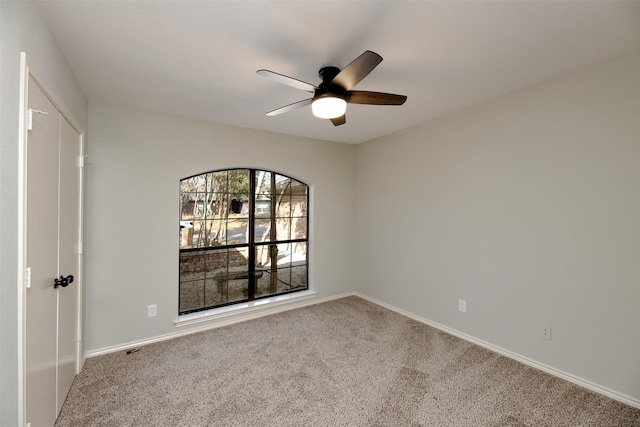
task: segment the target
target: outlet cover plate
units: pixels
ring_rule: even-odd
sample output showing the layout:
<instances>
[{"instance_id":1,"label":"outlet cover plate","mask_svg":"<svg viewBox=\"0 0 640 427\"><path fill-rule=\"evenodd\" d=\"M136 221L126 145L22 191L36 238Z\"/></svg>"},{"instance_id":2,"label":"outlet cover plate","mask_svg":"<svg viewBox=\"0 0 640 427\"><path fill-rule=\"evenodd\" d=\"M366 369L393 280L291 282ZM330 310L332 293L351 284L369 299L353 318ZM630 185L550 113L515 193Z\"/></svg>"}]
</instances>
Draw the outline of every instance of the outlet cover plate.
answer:
<instances>
[{"instance_id":1,"label":"outlet cover plate","mask_svg":"<svg viewBox=\"0 0 640 427\"><path fill-rule=\"evenodd\" d=\"M466 300L460 299L458 301L458 310L461 312L466 313Z\"/></svg>"},{"instance_id":2,"label":"outlet cover plate","mask_svg":"<svg viewBox=\"0 0 640 427\"><path fill-rule=\"evenodd\" d=\"M148 317L155 317L157 314L157 305L155 304L151 304L153 305L148 305Z\"/></svg>"},{"instance_id":3,"label":"outlet cover plate","mask_svg":"<svg viewBox=\"0 0 640 427\"><path fill-rule=\"evenodd\" d=\"M539 332L540 338L546 339L547 340L551 340L552 333L552 329L550 325L546 325L542 324L539 327Z\"/></svg>"}]
</instances>

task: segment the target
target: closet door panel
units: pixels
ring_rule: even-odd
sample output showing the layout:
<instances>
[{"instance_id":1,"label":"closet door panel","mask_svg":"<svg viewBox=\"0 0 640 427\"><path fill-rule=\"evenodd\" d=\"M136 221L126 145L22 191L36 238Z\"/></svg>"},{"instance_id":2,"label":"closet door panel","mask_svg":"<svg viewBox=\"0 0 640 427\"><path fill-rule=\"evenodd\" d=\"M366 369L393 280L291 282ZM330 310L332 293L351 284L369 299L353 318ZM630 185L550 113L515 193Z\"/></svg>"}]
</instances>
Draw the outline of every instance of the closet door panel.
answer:
<instances>
[{"instance_id":1,"label":"closet door panel","mask_svg":"<svg viewBox=\"0 0 640 427\"><path fill-rule=\"evenodd\" d=\"M26 245L26 260L31 272L31 285L26 291L26 321L25 325L26 367L26 408L27 420L33 426L52 425L57 417L56 404L56 375L57 357L56 353L57 325L57 291L54 287L58 264L58 177L59 143L59 119L57 110L31 78L29 88L29 108L39 111L33 114L32 130L28 133L26 172L26 214L27 218Z\"/></svg>"},{"instance_id":2,"label":"closet door panel","mask_svg":"<svg viewBox=\"0 0 640 427\"><path fill-rule=\"evenodd\" d=\"M58 410L60 410L73 381L76 371L76 360L78 341L78 320L80 269L78 251L78 244L80 240L80 184L81 176L78 164L78 157L81 151L81 137L65 119L61 116L60 127L60 139L59 236L59 274L65 277L73 276L74 280L67 286L59 288L58 341Z\"/></svg>"}]
</instances>

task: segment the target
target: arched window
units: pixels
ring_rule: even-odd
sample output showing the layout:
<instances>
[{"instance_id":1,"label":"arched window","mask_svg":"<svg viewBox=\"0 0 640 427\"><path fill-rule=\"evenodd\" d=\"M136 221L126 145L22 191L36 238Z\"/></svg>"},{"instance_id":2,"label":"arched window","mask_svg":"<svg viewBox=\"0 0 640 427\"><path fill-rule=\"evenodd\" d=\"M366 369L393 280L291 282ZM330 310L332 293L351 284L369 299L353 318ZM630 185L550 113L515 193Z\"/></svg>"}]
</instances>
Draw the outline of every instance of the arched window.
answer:
<instances>
[{"instance_id":1,"label":"arched window","mask_svg":"<svg viewBox=\"0 0 640 427\"><path fill-rule=\"evenodd\" d=\"M180 236L179 313L184 314L265 297L308 289L308 185L284 175L269 171L250 169L230 169L208 172L180 180Z\"/></svg>"}]
</instances>

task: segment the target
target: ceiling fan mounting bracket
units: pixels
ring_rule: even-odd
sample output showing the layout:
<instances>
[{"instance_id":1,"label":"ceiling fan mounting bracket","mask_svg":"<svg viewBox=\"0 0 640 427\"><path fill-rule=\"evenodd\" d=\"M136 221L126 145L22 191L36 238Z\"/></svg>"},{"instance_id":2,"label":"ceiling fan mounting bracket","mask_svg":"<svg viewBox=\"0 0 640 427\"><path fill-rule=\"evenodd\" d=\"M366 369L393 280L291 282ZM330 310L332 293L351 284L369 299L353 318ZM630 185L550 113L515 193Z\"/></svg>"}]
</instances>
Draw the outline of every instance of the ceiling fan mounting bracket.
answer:
<instances>
[{"instance_id":1,"label":"ceiling fan mounting bracket","mask_svg":"<svg viewBox=\"0 0 640 427\"><path fill-rule=\"evenodd\" d=\"M340 69L336 67L332 66L327 66L321 68L318 73L319 76L322 80L321 86L325 85L329 83L337 76L340 71Z\"/></svg>"}]
</instances>

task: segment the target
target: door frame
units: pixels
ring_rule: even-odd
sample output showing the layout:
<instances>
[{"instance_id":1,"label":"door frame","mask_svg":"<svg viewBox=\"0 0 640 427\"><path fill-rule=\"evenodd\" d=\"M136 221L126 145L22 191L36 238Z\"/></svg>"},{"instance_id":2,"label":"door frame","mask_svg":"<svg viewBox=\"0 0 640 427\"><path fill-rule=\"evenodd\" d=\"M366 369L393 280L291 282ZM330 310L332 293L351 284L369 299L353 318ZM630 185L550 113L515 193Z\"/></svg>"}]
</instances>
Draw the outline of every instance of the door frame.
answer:
<instances>
[{"instance_id":1,"label":"door frame","mask_svg":"<svg viewBox=\"0 0 640 427\"><path fill-rule=\"evenodd\" d=\"M20 86L18 152L19 156L18 177L18 268L17 276L18 314L17 324L18 338L18 421L20 426L24 426L26 422L26 312L26 298L27 262L26 258L27 208L26 203L28 190L26 185L27 171L27 151L28 129L27 131L29 78L33 78L43 92L61 114L80 136L80 177L79 190L80 194L79 213L79 233L78 276L74 282L78 288L77 327L78 340L76 346L76 376L80 371L85 359L83 333L83 287L84 265L84 250L82 243L84 239L84 184L85 178L84 167L85 152L84 147L85 131L52 87L46 80L29 66L26 52L20 52Z\"/></svg>"}]
</instances>

